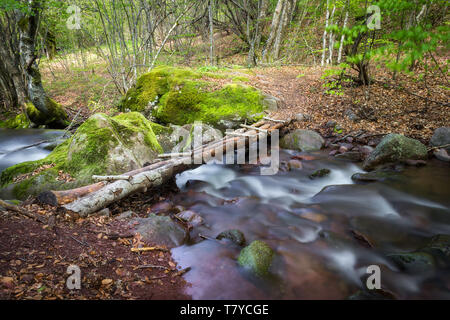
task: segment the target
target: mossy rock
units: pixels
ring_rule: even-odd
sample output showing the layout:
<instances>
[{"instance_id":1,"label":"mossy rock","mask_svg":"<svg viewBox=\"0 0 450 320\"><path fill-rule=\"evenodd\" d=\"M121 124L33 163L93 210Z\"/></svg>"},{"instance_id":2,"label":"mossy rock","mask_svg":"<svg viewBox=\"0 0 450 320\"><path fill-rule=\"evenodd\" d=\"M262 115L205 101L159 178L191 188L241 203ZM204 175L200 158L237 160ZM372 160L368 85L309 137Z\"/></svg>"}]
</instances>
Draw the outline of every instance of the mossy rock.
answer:
<instances>
[{"instance_id":1,"label":"mossy rock","mask_svg":"<svg viewBox=\"0 0 450 320\"><path fill-rule=\"evenodd\" d=\"M310 179L321 178L327 176L331 173L331 170L329 169L323 168L325 169L321 169L317 170L310 175Z\"/></svg>"},{"instance_id":2,"label":"mossy rock","mask_svg":"<svg viewBox=\"0 0 450 320\"><path fill-rule=\"evenodd\" d=\"M45 158L41 160L22 163L9 168L2 172L0 179L0 186L5 187L14 182L14 179L20 175L27 175L34 172L34 174L15 184L13 189L13 193L17 199L25 199L29 194L36 195L45 190L60 190L69 189L92 183L92 175L110 175L119 174L143 167L145 163L154 159L163 151L152 129L152 123L139 113L133 112L112 117L100 113L92 116L80 127L72 137L57 147ZM60 171L70 174L74 181L67 182L59 178Z\"/></svg>"},{"instance_id":3,"label":"mossy rock","mask_svg":"<svg viewBox=\"0 0 450 320\"><path fill-rule=\"evenodd\" d=\"M246 241L245 237L242 231L235 229L230 229L232 230L227 230L220 233L216 238L217 240L227 239L239 246L244 246L246 242Z\"/></svg>"},{"instance_id":4,"label":"mossy rock","mask_svg":"<svg viewBox=\"0 0 450 320\"><path fill-rule=\"evenodd\" d=\"M264 242L259 240L254 241L248 246L242 249L238 259L238 263L242 266L251 270L258 276L264 276L269 274L269 270L272 264L274 253L272 249Z\"/></svg>"},{"instance_id":5,"label":"mossy rock","mask_svg":"<svg viewBox=\"0 0 450 320\"><path fill-rule=\"evenodd\" d=\"M366 170L371 170L382 164L393 163L410 159L415 160L420 160L427 159L427 147L417 140L398 134L389 134L383 138L376 148L369 156L362 167Z\"/></svg>"},{"instance_id":6,"label":"mossy rock","mask_svg":"<svg viewBox=\"0 0 450 320\"><path fill-rule=\"evenodd\" d=\"M226 128L230 122L235 126L245 121L249 123L254 122L262 118L264 109L264 96L259 90L246 85L234 83L228 84L219 89L213 84L207 81L203 77L213 78L212 74L195 71L190 69L161 66L142 76L138 79L135 86L129 90L121 102L120 106L123 111L138 111L152 116L162 123L169 124L182 125L200 121L217 127Z\"/></svg>"}]
</instances>

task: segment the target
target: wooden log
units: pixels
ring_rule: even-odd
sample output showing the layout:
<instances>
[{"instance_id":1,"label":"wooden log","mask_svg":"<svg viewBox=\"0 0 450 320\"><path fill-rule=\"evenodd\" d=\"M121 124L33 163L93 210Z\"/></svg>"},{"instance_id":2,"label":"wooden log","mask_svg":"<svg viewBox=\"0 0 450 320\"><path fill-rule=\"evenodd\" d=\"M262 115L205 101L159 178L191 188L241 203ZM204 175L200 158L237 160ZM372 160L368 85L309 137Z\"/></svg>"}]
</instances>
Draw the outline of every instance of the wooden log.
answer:
<instances>
[{"instance_id":1,"label":"wooden log","mask_svg":"<svg viewBox=\"0 0 450 320\"><path fill-rule=\"evenodd\" d=\"M38 195L37 199L40 203L55 206L61 206L72 202L88 194L99 190L104 187L107 183L107 181L104 181L70 190L59 191L51 190L43 192ZM160 167L169 163L169 161L163 161L138 169L137 169L124 174L124 176L132 176L138 174L142 172L149 171Z\"/></svg>"},{"instance_id":2,"label":"wooden log","mask_svg":"<svg viewBox=\"0 0 450 320\"><path fill-rule=\"evenodd\" d=\"M58 198L52 203L63 204L64 209L77 213L83 217L95 212L131 194L159 186L173 177L174 175L211 158L215 156L217 151L223 151L231 145L235 148L243 143L246 147L249 142L241 137L230 137L228 136L218 141L195 149L188 156L180 158L178 157L156 163L146 167L123 174L123 176L132 176L127 180L120 180L104 185L89 192L83 193L78 193L77 196L70 198L72 202L66 202L62 203ZM260 130L255 130L256 128L251 127L251 132L244 129L239 129L234 132L238 134L245 134L251 137L256 137L262 135L270 135L271 132L280 128L286 125L285 123L276 123L275 125L264 122L260 122ZM70 196L77 189L66 191ZM265 129L264 133L260 132ZM89 186L83 188L89 188Z\"/></svg>"},{"instance_id":3,"label":"wooden log","mask_svg":"<svg viewBox=\"0 0 450 320\"><path fill-rule=\"evenodd\" d=\"M102 188L70 203L62 206L68 210L77 213L82 217L84 217L101 209L104 208L114 202L120 200L129 195L141 191L145 192L148 188L160 186L161 185L176 174L184 170L185 166L180 159L172 164L171 163L156 169L139 173L133 176L131 180L121 180L108 184Z\"/></svg>"},{"instance_id":4,"label":"wooden log","mask_svg":"<svg viewBox=\"0 0 450 320\"><path fill-rule=\"evenodd\" d=\"M54 206L63 205L74 201L79 198L92 192L94 192L100 189L106 185L105 181L75 189L64 191L53 191L51 190L43 192L38 195L37 199L40 203L44 204L48 204Z\"/></svg>"}]
</instances>

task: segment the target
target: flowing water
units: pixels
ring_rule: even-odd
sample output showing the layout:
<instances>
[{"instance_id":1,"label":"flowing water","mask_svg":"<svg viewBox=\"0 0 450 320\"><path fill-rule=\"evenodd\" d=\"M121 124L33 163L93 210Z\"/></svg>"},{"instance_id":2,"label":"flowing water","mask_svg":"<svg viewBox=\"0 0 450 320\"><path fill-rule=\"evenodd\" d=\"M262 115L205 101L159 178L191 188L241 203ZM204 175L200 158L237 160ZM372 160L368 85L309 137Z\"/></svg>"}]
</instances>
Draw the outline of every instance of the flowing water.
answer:
<instances>
[{"instance_id":1,"label":"flowing water","mask_svg":"<svg viewBox=\"0 0 450 320\"><path fill-rule=\"evenodd\" d=\"M400 298L450 298L450 262L441 257L435 256L435 266L417 270L402 269L387 255L421 250L436 234L450 234L450 171L447 163L432 160L423 168L410 167L382 182L356 185L351 178L354 173L363 171L357 165L330 158L324 153L315 153L311 161L303 161L303 170L281 171L276 176L261 176L257 166L235 166L205 165L177 176L177 184L181 190L174 202L200 214L205 220L206 225L192 229L190 243L172 250L173 256L180 266L193 268L184 276L190 284L186 292L196 299L343 299L365 288L366 268L370 265L380 265L382 288ZM49 143L36 144L61 137L62 131L48 130L0 130L0 171L19 162L41 159L49 153ZM199 234L213 238L226 229L238 229L244 232L248 243L257 239L267 242L276 252L270 276L263 278L256 277L236 263L241 248L229 243L207 240L201 241ZM329 176L312 180L308 177L316 169L328 168L332 172ZM281 151L281 160L288 161L296 153ZM447 245L447 259L450 250Z\"/></svg>"},{"instance_id":2,"label":"flowing water","mask_svg":"<svg viewBox=\"0 0 450 320\"><path fill-rule=\"evenodd\" d=\"M42 159L52 151L48 147L55 142L52 140L56 140L63 135L64 131L58 130L32 129L0 129L0 172L13 165L26 161L30 161Z\"/></svg>"},{"instance_id":3,"label":"flowing water","mask_svg":"<svg viewBox=\"0 0 450 320\"><path fill-rule=\"evenodd\" d=\"M387 256L391 254L413 252L427 245L433 235L450 233L450 172L448 164L432 160L425 168L408 167L384 181L367 184L355 184L350 177L355 173L364 171L357 165L329 158L325 153L316 153L313 160L303 162L303 168L270 176L260 176L258 167L205 165L177 176L177 184L182 191L174 202L200 214L206 225L192 229L190 243L172 250L173 257L181 267L193 267L184 277L191 284L186 291L196 299L344 299L365 287L367 276L366 270L369 265L380 265L382 289L398 298L450 298L450 265L445 257L434 257L437 265L422 270L403 268ZM236 263L240 248L232 244L200 239L197 233L213 238L226 229L240 229L245 235L248 243L254 240L263 240L276 251L276 257L272 263L270 276L264 278L256 277ZM312 180L308 177L316 169L327 168L332 172L329 176ZM288 160L295 154L282 151L281 160Z\"/></svg>"}]
</instances>

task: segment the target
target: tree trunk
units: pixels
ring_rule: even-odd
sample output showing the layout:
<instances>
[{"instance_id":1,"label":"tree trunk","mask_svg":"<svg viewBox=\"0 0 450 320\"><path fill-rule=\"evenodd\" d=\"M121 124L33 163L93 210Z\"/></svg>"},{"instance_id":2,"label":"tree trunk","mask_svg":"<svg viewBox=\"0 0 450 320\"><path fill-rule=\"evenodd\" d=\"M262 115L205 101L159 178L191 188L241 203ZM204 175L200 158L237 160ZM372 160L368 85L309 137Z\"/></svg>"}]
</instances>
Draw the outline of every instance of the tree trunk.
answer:
<instances>
[{"instance_id":1,"label":"tree trunk","mask_svg":"<svg viewBox=\"0 0 450 320\"><path fill-rule=\"evenodd\" d=\"M208 9L209 22L210 34L210 65L213 66L214 64L214 36L213 17L213 6L212 1L214 0L209 0Z\"/></svg>"},{"instance_id":2,"label":"tree trunk","mask_svg":"<svg viewBox=\"0 0 450 320\"><path fill-rule=\"evenodd\" d=\"M271 25L269 37L266 43L266 45L263 51L262 58L263 61L265 61L268 52L272 46L273 43L276 37L279 26L280 28L282 14L285 3L286 0L278 0L278 2L274 13L273 16L272 24Z\"/></svg>"},{"instance_id":3,"label":"tree trunk","mask_svg":"<svg viewBox=\"0 0 450 320\"><path fill-rule=\"evenodd\" d=\"M334 34L331 30L329 37L329 56L327 60L327 64L332 64L334 44ZM334 5L330 18L330 22L333 23L333 19L336 8L336 5Z\"/></svg>"},{"instance_id":4,"label":"tree trunk","mask_svg":"<svg viewBox=\"0 0 450 320\"><path fill-rule=\"evenodd\" d=\"M339 50L337 63L340 64L342 59L343 46L344 46L345 35L343 34L342 34L340 42L340 45ZM345 17L343 27L344 28L346 28L348 20L349 15L348 8L345 15Z\"/></svg>"},{"instance_id":5,"label":"tree trunk","mask_svg":"<svg viewBox=\"0 0 450 320\"><path fill-rule=\"evenodd\" d=\"M326 11L326 18L325 29L323 35L322 55L321 66L325 66L326 48L327 34L327 30L329 22L329 14L330 16L329 9L329 0L327 0Z\"/></svg>"},{"instance_id":6,"label":"tree trunk","mask_svg":"<svg viewBox=\"0 0 450 320\"><path fill-rule=\"evenodd\" d=\"M40 1L34 0L30 2L31 15L25 15L22 11L16 10L17 21L19 21L19 42L20 62L22 70L25 76L26 84L27 97L32 103L36 110L26 109L31 121L38 125L46 125L53 128L63 128L67 126L67 115L61 106L48 97L43 87L40 72L36 63L37 55L35 46L40 20L40 9L41 11Z\"/></svg>"}]
</instances>

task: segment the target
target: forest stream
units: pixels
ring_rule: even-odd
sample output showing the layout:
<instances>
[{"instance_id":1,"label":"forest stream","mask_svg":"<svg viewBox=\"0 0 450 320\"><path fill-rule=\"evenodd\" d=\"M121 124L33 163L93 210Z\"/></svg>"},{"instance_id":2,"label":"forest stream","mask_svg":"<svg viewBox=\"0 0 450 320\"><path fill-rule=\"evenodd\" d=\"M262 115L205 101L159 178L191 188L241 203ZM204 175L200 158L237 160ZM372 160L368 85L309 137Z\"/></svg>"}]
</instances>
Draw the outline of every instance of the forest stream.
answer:
<instances>
[{"instance_id":1,"label":"forest stream","mask_svg":"<svg viewBox=\"0 0 450 320\"><path fill-rule=\"evenodd\" d=\"M193 270L184 277L193 285L186 290L195 299L345 299L365 286L364 276L368 265L380 265L383 287L398 298L450 298L449 292L444 289L444 283L450 279L448 264L439 265L439 256L434 256L428 261L417 261L404 269L394 263L395 254L417 251L428 243L433 235L450 233L450 193L448 187L450 175L447 164L434 160L422 168L410 167L384 181L367 184L354 184L351 178L352 174L363 171L357 165L328 157L327 152L313 153L313 160L305 161L302 170L280 172L274 176L260 176L258 167L205 165L177 176L177 185L182 190L175 202L201 215L205 220L205 226L197 228L194 232L213 237L225 229L239 229L247 236L247 244L256 239L266 241L276 251L276 257L271 269L271 276L263 279L252 275L238 266L235 259L239 254L239 247L227 246L220 242L209 240L201 241L173 249L171 254L181 267L191 266ZM329 176L312 180L309 175L320 168L329 168L331 172ZM301 153L281 151L281 161Z\"/></svg>"},{"instance_id":2,"label":"forest stream","mask_svg":"<svg viewBox=\"0 0 450 320\"><path fill-rule=\"evenodd\" d=\"M450 298L444 284L450 279L448 262L438 254L420 253L432 237L439 234L450 234L450 192L448 188L450 172L446 163L431 159L425 167L405 167L399 172L394 172L383 181L368 183L354 182L351 176L363 170L356 164L329 157L327 152L304 153L282 150L280 156L282 164L280 172L273 176L262 176L258 166L241 165L225 166L210 163L180 174L175 178L179 191L173 202L197 213L204 219L205 224L192 230L190 243L172 249L172 256L181 268L192 267L184 277L189 284L186 293L196 299L345 299L365 287L366 269L369 265L380 265L383 289L397 298ZM47 142L35 146L37 142L59 138L63 132L54 130L24 130L0 130L0 170L24 160L35 160L45 157L49 152ZM269 277L256 277L235 263L241 247L230 243L215 241L214 236L227 229L238 229L244 233L248 244L256 239L266 241L276 252ZM304 156L303 169L283 170L283 164L294 156ZM313 179L309 176L322 167L331 170L328 176ZM414 262L402 267L395 258L414 251L413 256L403 256Z\"/></svg>"}]
</instances>

